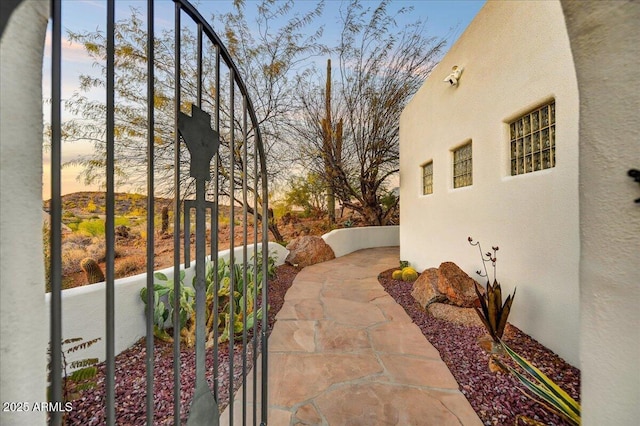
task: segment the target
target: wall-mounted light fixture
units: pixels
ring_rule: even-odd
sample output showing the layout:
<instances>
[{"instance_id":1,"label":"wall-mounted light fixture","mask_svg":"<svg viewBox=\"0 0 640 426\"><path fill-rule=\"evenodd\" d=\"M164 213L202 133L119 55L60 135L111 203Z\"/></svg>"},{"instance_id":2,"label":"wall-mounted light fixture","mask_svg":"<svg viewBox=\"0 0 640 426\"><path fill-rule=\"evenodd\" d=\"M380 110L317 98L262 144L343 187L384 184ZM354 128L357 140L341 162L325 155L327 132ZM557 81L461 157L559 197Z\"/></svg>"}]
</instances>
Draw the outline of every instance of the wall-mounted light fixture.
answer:
<instances>
[{"instance_id":1,"label":"wall-mounted light fixture","mask_svg":"<svg viewBox=\"0 0 640 426\"><path fill-rule=\"evenodd\" d=\"M452 86L457 86L458 82L464 68L460 67L459 68L457 65L452 67L452 71L450 75L446 77L443 81L448 83Z\"/></svg>"}]
</instances>

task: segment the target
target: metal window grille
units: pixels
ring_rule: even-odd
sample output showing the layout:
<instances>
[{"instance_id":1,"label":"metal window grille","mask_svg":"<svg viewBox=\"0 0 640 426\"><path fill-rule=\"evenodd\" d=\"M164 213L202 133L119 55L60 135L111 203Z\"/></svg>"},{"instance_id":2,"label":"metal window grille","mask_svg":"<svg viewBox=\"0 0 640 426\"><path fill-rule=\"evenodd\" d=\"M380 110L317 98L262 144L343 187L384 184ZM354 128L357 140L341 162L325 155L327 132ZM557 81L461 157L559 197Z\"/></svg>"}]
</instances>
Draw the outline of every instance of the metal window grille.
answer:
<instances>
[{"instance_id":1,"label":"metal window grille","mask_svg":"<svg viewBox=\"0 0 640 426\"><path fill-rule=\"evenodd\" d=\"M422 166L423 193L423 195L433 194L433 162L431 161L426 164Z\"/></svg>"},{"instance_id":2,"label":"metal window grille","mask_svg":"<svg viewBox=\"0 0 640 426\"><path fill-rule=\"evenodd\" d=\"M510 146L511 176L537 171L554 167L556 163L555 154L555 101L551 102L528 113L509 123L510 129Z\"/></svg>"},{"instance_id":3,"label":"metal window grille","mask_svg":"<svg viewBox=\"0 0 640 426\"><path fill-rule=\"evenodd\" d=\"M472 143L470 142L453 151L453 184L454 188L469 186L473 184L472 167Z\"/></svg>"}]
</instances>

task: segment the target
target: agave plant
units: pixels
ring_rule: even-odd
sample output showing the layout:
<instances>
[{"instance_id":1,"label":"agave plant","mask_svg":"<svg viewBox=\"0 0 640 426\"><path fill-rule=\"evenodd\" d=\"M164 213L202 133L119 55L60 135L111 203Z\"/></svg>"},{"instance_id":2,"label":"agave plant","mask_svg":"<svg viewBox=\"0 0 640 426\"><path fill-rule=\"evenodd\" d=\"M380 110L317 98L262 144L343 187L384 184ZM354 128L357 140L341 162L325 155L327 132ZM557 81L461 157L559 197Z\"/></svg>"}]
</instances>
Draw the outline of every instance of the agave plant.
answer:
<instances>
[{"instance_id":1,"label":"agave plant","mask_svg":"<svg viewBox=\"0 0 640 426\"><path fill-rule=\"evenodd\" d=\"M493 340L498 343L502 337L516 292L515 289L513 294L508 296L503 305L502 300L502 293L500 284L494 280L493 286L487 281L485 294L481 294L476 285L475 290L480 302L480 308L474 307L479 316Z\"/></svg>"},{"instance_id":2,"label":"agave plant","mask_svg":"<svg viewBox=\"0 0 640 426\"><path fill-rule=\"evenodd\" d=\"M503 305L502 298L502 292L500 284L496 280L496 253L499 249L497 246L492 248L494 253L488 252L484 255L479 242L474 242L470 236L468 240L471 245L479 248L484 269L484 274L480 271L476 271L480 276L488 278L484 295L480 292L477 285L474 288L479 299L480 307L474 307L494 342L498 343L502 337L516 292L515 288L512 295L508 295ZM486 266L489 261L493 265L494 277L493 284L490 283Z\"/></svg>"},{"instance_id":3,"label":"agave plant","mask_svg":"<svg viewBox=\"0 0 640 426\"><path fill-rule=\"evenodd\" d=\"M497 359L494 359L500 366L513 374L524 386L528 392L522 392L527 396L544 406L544 407L566 419L572 424L577 425L581 425L581 406L569 395L547 376L529 362L507 346L504 342L500 342L505 351L516 363L521 368L523 372L521 372L509 365L504 364Z\"/></svg>"}]
</instances>

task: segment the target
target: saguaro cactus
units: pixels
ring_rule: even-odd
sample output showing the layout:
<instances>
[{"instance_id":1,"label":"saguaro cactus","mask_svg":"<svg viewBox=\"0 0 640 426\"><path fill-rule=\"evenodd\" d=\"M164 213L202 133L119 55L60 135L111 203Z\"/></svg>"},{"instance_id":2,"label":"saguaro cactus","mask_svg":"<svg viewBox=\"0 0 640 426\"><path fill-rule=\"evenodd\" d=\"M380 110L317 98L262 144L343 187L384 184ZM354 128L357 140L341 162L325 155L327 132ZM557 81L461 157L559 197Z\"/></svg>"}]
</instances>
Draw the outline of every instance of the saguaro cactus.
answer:
<instances>
[{"instance_id":1,"label":"saguaro cactus","mask_svg":"<svg viewBox=\"0 0 640 426\"><path fill-rule=\"evenodd\" d=\"M169 223L169 215L168 208L169 207L165 206L162 208L161 215L161 233L165 235L168 231Z\"/></svg>"},{"instance_id":2,"label":"saguaro cactus","mask_svg":"<svg viewBox=\"0 0 640 426\"><path fill-rule=\"evenodd\" d=\"M327 178L327 206L329 217L329 221L331 224L335 223L335 184L336 174L335 169L341 163L342 145L343 121L341 118L335 127L332 120L331 101L331 60L327 59L327 75L325 91L325 116L321 121L323 137L323 155L325 171Z\"/></svg>"}]
</instances>

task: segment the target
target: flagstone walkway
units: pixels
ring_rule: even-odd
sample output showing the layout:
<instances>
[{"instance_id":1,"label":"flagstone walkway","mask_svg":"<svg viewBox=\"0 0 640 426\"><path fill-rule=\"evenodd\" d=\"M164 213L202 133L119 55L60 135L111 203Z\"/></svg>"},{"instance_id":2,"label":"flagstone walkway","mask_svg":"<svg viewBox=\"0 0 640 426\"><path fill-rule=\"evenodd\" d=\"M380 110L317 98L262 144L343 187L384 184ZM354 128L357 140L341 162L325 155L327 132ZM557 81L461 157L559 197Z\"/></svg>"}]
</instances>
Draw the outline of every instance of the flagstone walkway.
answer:
<instances>
[{"instance_id":1,"label":"flagstone walkway","mask_svg":"<svg viewBox=\"0 0 640 426\"><path fill-rule=\"evenodd\" d=\"M384 290L377 280L378 273L399 265L399 249L394 247L361 250L333 260L304 268L296 277L292 286L288 291L269 340L269 426L304 425L435 425L482 425L437 351L424 337L405 312ZM236 400L235 420L241 416L241 402Z\"/></svg>"}]
</instances>

